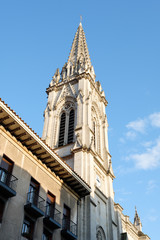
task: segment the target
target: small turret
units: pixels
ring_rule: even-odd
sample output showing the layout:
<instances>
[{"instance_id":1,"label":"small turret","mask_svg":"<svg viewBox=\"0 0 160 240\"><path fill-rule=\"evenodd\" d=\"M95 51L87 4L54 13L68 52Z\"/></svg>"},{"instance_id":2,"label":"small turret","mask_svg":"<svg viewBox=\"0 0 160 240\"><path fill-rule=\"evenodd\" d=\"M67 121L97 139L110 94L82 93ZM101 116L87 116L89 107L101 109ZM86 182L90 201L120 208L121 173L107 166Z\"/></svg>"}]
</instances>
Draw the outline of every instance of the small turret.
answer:
<instances>
[{"instance_id":1,"label":"small turret","mask_svg":"<svg viewBox=\"0 0 160 240\"><path fill-rule=\"evenodd\" d=\"M135 208L135 213L134 222L134 226L140 231L142 231L142 224L139 216L138 215L136 207Z\"/></svg>"}]
</instances>

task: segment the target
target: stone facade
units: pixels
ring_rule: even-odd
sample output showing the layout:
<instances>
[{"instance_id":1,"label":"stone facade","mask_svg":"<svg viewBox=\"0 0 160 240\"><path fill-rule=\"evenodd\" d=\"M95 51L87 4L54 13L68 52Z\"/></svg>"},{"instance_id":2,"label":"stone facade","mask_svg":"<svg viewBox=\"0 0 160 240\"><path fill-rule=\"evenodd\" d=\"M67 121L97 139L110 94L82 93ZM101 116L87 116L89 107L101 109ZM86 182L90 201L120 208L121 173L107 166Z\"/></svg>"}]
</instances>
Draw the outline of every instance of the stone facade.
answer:
<instances>
[{"instance_id":1,"label":"stone facade","mask_svg":"<svg viewBox=\"0 0 160 240\"><path fill-rule=\"evenodd\" d=\"M0 151L1 165L6 157L13 162L12 174L18 178L17 182L16 195L8 198L4 197L1 189L0 199L3 203L3 211L1 214L0 239L6 240L13 239L51 239L106 240L149 240L148 236L142 233L141 223L136 210L134 225L131 223L128 216L124 216L122 212L122 207L114 202L114 198L113 181L115 177L113 172L111 158L108 145L108 123L105 110L107 103L104 92L99 81L95 81L95 72L90 60L88 49L84 32L81 23L80 24L74 38L70 54L68 60L64 65L61 72L57 69L47 90L48 98L48 102L44 114L44 126L42 140L14 113L1 101L0 104L0 119L1 123L0 132L0 142L1 146ZM26 206L28 200L27 193L31 187L31 181L33 185L39 183L39 190L38 194L44 199L44 206L46 206L49 193L54 195L54 212L58 211L61 220L54 219L54 214L51 217L52 222L55 220L54 225L51 230L49 220L44 220L46 217L46 209L43 209L44 215L36 217L32 216L35 211ZM31 234L31 238L24 237L25 217L35 223ZM51 238L45 238L45 231L50 232ZM2 183L2 169L0 173ZM11 231L6 231L9 227Z\"/></svg>"},{"instance_id":2,"label":"stone facade","mask_svg":"<svg viewBox=\"0 0 160 240\"><path fill-rule=\"evenodd\" d=\"M90 194L91 189L63 160L58 157L56 153L52 150L11 110L0 100L0 119L1 123L0 128L0 240L17 240L32 239L36 240L43 239L77 239L78 231L79 231L78 226L82 220L79 214L81 206L81 201L85 203L84 197ZM66 211L68 211L68 219L66 219ZM54 202L51 202L51 198L53 198Z\"/></svg>"}]
</instances>

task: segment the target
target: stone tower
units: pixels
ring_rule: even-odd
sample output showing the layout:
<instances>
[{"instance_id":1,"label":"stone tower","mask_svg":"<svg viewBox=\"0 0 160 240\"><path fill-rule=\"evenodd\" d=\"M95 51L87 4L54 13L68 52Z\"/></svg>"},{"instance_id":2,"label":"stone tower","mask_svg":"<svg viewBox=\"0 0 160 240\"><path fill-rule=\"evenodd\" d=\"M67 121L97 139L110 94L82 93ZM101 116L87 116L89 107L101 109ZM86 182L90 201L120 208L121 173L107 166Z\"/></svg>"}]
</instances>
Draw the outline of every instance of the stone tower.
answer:
<instances>
[{"instance_id":1,"label":"stone tower","mask_svg":"<svg viewBox=\"0 0 160 240\"><path fill-rule=\"evenodd\" d=\"M114 176L112 169L111 158L108 146L108 124L105 110L107 103L104 92L99 81L95 81L96 76L92 65L90 59L84 31L81 23L80 23L74 38L68 60L64 65L61 72L57 69L48 88L47 87L48 101L44 114L44 123L43 138L49 146L55 150L59 156L63 158L66 162L72 168L91 186L92 190L91 196L89 198L84 204L88 204L87 210L88 218L87 223L88 231L81 236L81 239L100 239L101 235L103 239L113 236L114 207L113 200L114 196L112 183ZM115 235L114 240L118 239Z\"/></svg>"},{"instance_id":2,"label":"stone tower","mask_svg":"<svg viewBox=\"0 0 160 240\"><path fill-rule=\"evenodd\" d=\"M127 239L128 223L129 219L122 214L122 207L118 204L114 204L114 197L113 184L114 174L112 169L111 156L109 152L108 141L108 123L105 110L107 103L104 92L99 81L95 81L96 76L92 65L90 59L84 31L81 23L80 23L74 38L68 60L64 65L61 72L57 69L47 90L48 98L48 102L44 114L44 128L42 137L51 148L73 169L91 186L92 191L90 195L81 199L79 205L78 218L78 240L103 240L107 239L114 240L121 240L121 232L124 239ZM138 235L134 235L137 237L129 239L139 239ZM129 225L134 228L132 224Z\"/></svg>"}]
</instances>

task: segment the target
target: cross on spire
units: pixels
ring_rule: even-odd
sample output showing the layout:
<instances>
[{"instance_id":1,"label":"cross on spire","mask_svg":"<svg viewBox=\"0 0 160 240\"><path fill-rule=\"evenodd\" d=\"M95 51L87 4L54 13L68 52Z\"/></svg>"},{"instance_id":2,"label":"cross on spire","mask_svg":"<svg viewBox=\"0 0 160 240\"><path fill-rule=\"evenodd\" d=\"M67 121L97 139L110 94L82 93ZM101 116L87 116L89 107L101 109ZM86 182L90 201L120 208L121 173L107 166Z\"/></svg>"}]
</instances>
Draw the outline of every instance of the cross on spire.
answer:
<instances>
[{"instance_id":1,"label":"cross on spire","mask_svg":"<svg viewBox=\"0 0 160 240\"><path fill-rule=\"evenodd\" d=\"M80 23L82 23L82 15L80 15Z\"/></svg>"}]
</instances>

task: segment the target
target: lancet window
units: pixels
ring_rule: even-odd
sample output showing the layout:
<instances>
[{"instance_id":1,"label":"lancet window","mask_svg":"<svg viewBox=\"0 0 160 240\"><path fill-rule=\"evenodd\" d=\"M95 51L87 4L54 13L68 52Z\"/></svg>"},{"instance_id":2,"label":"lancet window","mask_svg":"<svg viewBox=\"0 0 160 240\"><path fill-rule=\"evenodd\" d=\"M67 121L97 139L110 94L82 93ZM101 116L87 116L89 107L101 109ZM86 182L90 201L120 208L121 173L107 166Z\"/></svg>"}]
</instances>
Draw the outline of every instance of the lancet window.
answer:
<instances>
[{"instance_id":1,"label":"lancet window","mask_svg":"<svg viewBox=\"0 0 160 240\"><path fill-rule=\"evenodd\" d=\"M72 143L74 140L74 118L75 112L73 108L71 110L70 105L71 104L66 104L64 108L64 111L61 115L60 119L59 136L58 145L59 147L64 145L67 144Z\"/></svg>"},{"instance_id":2,"label":"lancet window","mask_svg":"<svg viewBox=\"0 0 160 240\"><path fill-rule=\"evenodd\" d=\"M92 125L91 125L93 140L93 146L95 151L99 154L100 154L100 125L99 116L94 106L92 106L92 119L91 117L92 121Z\"/></svg>"},{"instance_id":3,"label":"lancet window","mask_svg":"<svg viewBox=\"0 0 160 240\"><path fill-rule=\"evenodd\" d=\"M64 144L65 131L66 115L64 112L61 116L60 123L59 138L59 142L58 146L63 146Z\"/></svg>"}]
</instances>

